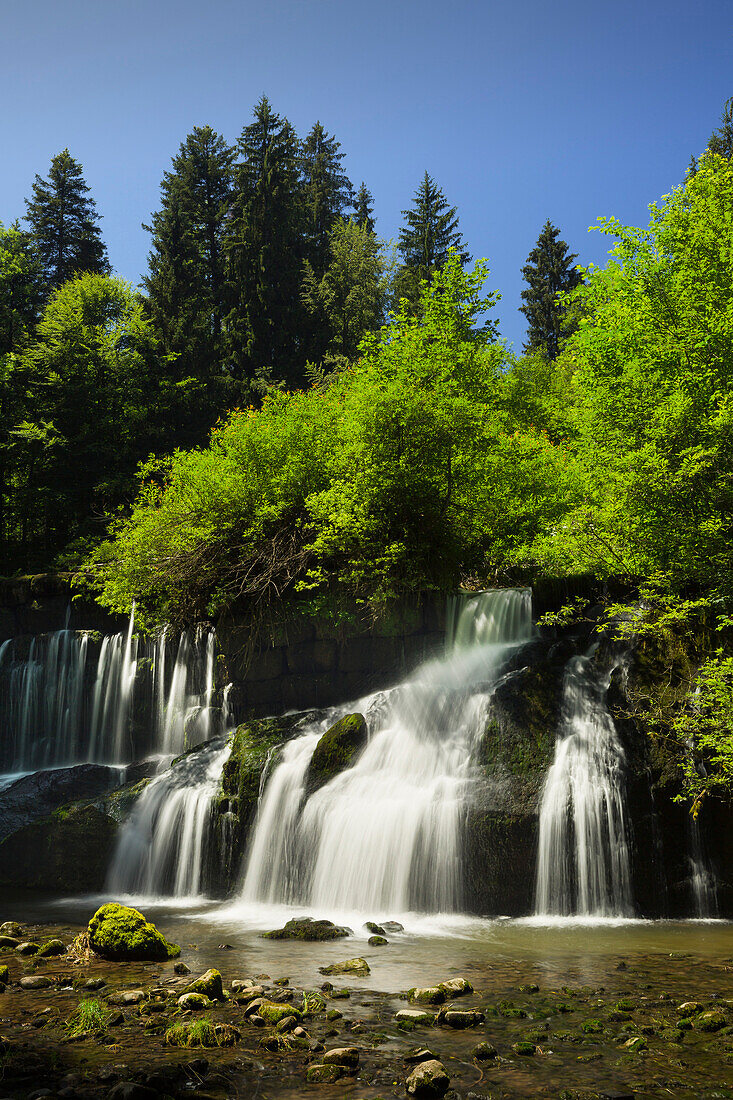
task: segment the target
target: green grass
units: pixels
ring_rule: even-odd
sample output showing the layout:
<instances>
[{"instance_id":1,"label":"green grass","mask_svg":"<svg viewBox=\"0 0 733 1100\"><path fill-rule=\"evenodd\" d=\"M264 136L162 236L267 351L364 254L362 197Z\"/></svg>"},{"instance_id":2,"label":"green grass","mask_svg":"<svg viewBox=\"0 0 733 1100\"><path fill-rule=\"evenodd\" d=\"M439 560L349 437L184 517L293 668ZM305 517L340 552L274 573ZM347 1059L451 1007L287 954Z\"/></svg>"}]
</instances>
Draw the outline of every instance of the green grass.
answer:
<instances>
[{"instance_id":1,"label":"green grass","mask_svg":"<svg viewBox=\"0 0 733 1100\"><path fill-rule=\"evenodd\" d=\"M181 1047L214 1047L219 1045L211 1018L204 1017L189 1024L178 1023L170 1027L165 1034L165 1044Z\"/></svg>"},{"instance_id":2,"label":"green grass","mask_svg":"<svg viewBox=\"0 0 733 1100\"><path fill-rule=\"evenodd\" d=\"M109 1014L99 999L95 998L86 998L81 1000L75 1012L66 1022L66 1029L72 1037L88 1031L100 1030L105 1028Z\"/></svg>"}]
</instances>

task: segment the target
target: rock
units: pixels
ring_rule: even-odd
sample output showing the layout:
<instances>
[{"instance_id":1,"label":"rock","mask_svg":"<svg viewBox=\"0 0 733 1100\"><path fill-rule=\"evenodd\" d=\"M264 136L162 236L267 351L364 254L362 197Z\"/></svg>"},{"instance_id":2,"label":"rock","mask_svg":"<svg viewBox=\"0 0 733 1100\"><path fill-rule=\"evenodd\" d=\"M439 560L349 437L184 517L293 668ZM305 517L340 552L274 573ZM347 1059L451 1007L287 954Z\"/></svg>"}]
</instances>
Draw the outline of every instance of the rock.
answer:
<instances>
[{"instance_id":1,"label":"rock","mask_svg":"<svg viewBox=\"0 0 733 1100\"><path fill-rule=\"evenodd\" d=\"M302 1031L302 1029L297 1028L297 1018L292 1015L288 1015L278 1021L275 1029L278 1034L285 1034L296 1031L296 1029Z\"/></svg>"},{"instance_id":2,"label":"rock","mask_svg":"<svg viewBox=\"0 0 733 1100\"><path fill-rule=\"evenodd\" d=\"M271 1025L277 1025L283 1019L292 1016L299 1020L303 1016L300 1010L289 1004L278 1003L269 1001L262 1001L257 1008L257 1012L259 1016Z\"/></svg>"},{"instance_id":3,"label":"rock","mask_svg":"<svg viewBox=\"0 0 733 1100\"><path fill-rule=\"evenodd\" d=\"M51 987L52 983L51 979L43 975L34 975L21 978L20 983L21 988L28 990L33 990L46 989Z\"/></svg>"},{"instance_id":4,"label":"rock","mask_svg":"<svg viewBox=\"0 0 733 1100\"><path fill-rule=\"evenodd\" d=\"M364 926L364 928L374 935L379 936L385 936L385 929L378 924L371 921L367 921Z\"/></svg>"},{"instance_id":5,"label":"rock","mask_svg":"<svg viewBox=\"0 0 733 1100\"><path fill-rule=\"evenodd\" d=\"M84 988L88 990L95 991L103 988L106 984L105 980L100 977L98 978L89 978L84 984Z\"/></svg>"},{"instance_id":6,"label":"rock","mask_svg":"<svg viewBox=\"0 0 733 1100\"><path fill-rule=\"evenodd\" d=\"M0 951L16 950L21 940L9 935L0 935Z\"/></svg>"},{"instance_id":7,"label":"rock","mask_svg":"<svg viewBox=\"0 0 733 1100\"><path fill-rule=\"evenodd\" d=\"M310 941L325 941L348 936L351 932L347 928L338 926L327 920L314 920L310 918L296 918L288 921L283 928L263 933L263 938L274 939L296 939Z\"/></svg>"},{"instance_id":8,"label":"rock","mask_svg":"<svg viewBox=\"0 0 733 1100\"><path fill-rule=\"evenodd\" d=\"M310 762L306 776L306 788L309 794L326 784L340 772L348 768L367 741L368 735L366 720L362 714L347 714L326 731L319 740Z\"/></svg>"},{"instance_id":9,"label":"rock","mask_svg":"<svg viewBox=\"0 0 733 1100\"><path fill-rule=\"evenodd\" d=\"M42 958L62 955L66 953L66 948L62 941L58 939L52 939L42 944L37 953L37 956Z\"/></svg>"},{"instance_id":10,"label":"rock","mask_svg":"<svg viewBox=\"0 0 733 1100\"><path fill-rule=\"evenodd\" d=\"M318 968L320 972L325 975L329 975L352 974L356 976L367 976L370 972L370 968L367 962L361 957L345 960L344 962L331 964L330 966Z\"/></svg>"},{"instance_id":11,"label":"rock","mask_svg":"<svg viewBox=\"0 0 733 1100\"><path fill-rule=\"evenodd\" d=\"M174 965L174 973L178 975L184 976L189 974L191 972L189 967L183 962L179 962Z\"/></svg>"},{"instance_id":12,"label":"rock","mask_svg":"<svg viewBox=\"0 0 733 1100\"><path fill-rule=\"evenodd\" d=\"M379 935L372 935L368 940L369 946L378 946L387 945L389 941L383 936Z\"/></svg>"},{"instance_id":13,"label":"rock","mask_svg":"<svg viewBox=\"0 0 733 1100\"><path fill-rule=\"evenodd\" d=\"M435 1021L435 1017L432 1013L417 1009L401 1009L395 1015L396 1022L404 1022L418 1024L432 1025Z\"/></svg>"},{"instance_id":14,"label":"rock","mask_svg":"<svg viewBox=\"0 0 733 1100\"><path fill-rule=\"evenodd\" d=\"M525 1041L521 1041L513 1044L512 1049L515 1054L522 1056L530 1056L536 1054L536 1047L534 1043Z\"/></svg>"},{"instance_id":15,"label":"rock","mask_svg":"<svg viewBox=\"0 0 733 1100\"><path fill-rule=\"evenodd\" d=\"M45 818L61 807L83 799L93 799L119 786L119 770L110 766L95 764L81 764L71 767L37 771L20 778L0 793L0 839L15 833L41 818Z\"/></svg>"},{"instance_id":16,"label":"rock","mask_svg":"<svg viewBox=\"0 0 733 1100\"><path fill-rule=\"evenodd\" d=\"M189 992L181 995L177 1000L177 1005L184 1009L197 1011L202 1010L207 1008L209 1004L208 998L203 994L196 992Z\"/></svg>"},{"instance_id":17,"label":"rock","mask_svg":"<svg viewBox=\"0 0 733 1100\"><path fill-rule=\"evenodd\" d=\"M353 1047L344 1047L340 1048L334 1048L325 1052L322 1057L322 1063L325 1065L334 1065L339 1066L351 1072L356 1072L359 1065L359 1052L357 1048Z\"/></svg>"},{"instance_id":18,"label":"rock","mask_svg":"<svg viewBox=\"0 0 733 1100\"><path fill-rule=\"evenodd\" d=\"M9 981L9 967L6 965L0 965L0 986L8 985Z\"/></svg>"},{"instance_id":19,"label":"rock","mask_svg":"<svg viewBox=\"0 0 733 1100\"><path fill-rule=\"evenodd\" d=\"M447 1090L450 1083L450 1079L442 1063L437 1060L427 1060L420 1062L406 1080L406 1091L408 1095L427 1099L442 1096Z\"/></svg>"},{"instance_id":20,"label":"rock","mask_svg":"<svg viewBox=\"0 0 733 1100\"><path fill-rule=\"evenodd\" d=\"M160 961L178 957L181 948L168 942L152 923L148 922L138 910L113 903L102 906L93 916L88 925L89 946L96 953L109 960L143 960Z\"/></svg>"},{"instance_id":21,"label":"rock","mask_svg":"<svg viewBox=\"0 0 733 1100\"><path fill-rule=\"evenodd\" d=\"M345 1075L345 1070L341 1067L336 1065L314 1064L308 1067L306 1074L307 1083L324 1084L334 1083Z\"/></svg>"},{"instance_id":22,"label":"rock","mask_svg":"<svg viewBox=\"0 0 733 1100\"><path fill-rule=\"evenodd\" d=\"M30 823L0 841L0 884L30 889L41 889L80 894L103 891L107 870L113 853L119 823L93 805L73 805Z\"/></svg>"},{"instance_id":23,"label":"rock","mask_svg":"<svg viewBox=\"0 0 733 1100\"><path fill-rule=\"evenodd\" d=\"M199 978L193 981L187 985L184 991L186 993L199 993L211 1000L215 1000L224 1001L222 978L220 972L215 969L210 969Z\"/></svg>"},{"instance_id":24,"label":"rock","mask_svg":"<svg viewBox=\"0 0 733 1100\"><path fill-rule=\"evenodd\" d=\"M496 1048L490 1043L486 1042L482 1042L472 1049L472 1054L473 1058L480 1061L490 1060L496 1058L498 1053Z\"/></svg>"},{"instance_id":25,"label":"rock","mask_svg":"<svg viewBox=\"0 0 733 1100\"><path fill-rule=\"evenodd\" d=\"M408 990L408 1000L413 1003L441 1004L445 1002L446 996L444 989L439 986L434 987L414 987Z\"/></svg>"},{"instance_id":26,"label":"rock","mask_svg":"<svg viewBox=\"0 0 733 1100\"><path fill-rule=\"evenodd\" d=\"M417 1063L429 1060L438 1060L435 1053L424 1047L416 1048L406 1053L403 1060L408 1063Z\"/></svg>"},{"instance_id":27,"label":"rock","mask_svg":"<svg viewBox=\"0 0 733 1100\"><path fill-rule=\"evenodd\" d=\"M703 1010L703 1006L701 1003L693 1001L687 1001L677 1006L676 1010L677 1014L683 1017L690 1017Z\"/></svg>"},{"instance_id":28,"label":"rock","mask_svg":"<svg viewBox=\"0 0 733 1100\"><path fill-rule=\"evenodd\" d=\"M454 1029L464 1029L478 1026L485 1021L485 1013L478 1011L461 1011L450 1009L441 1009L436 1018L436 1024L450 1027Z\"/></svg>"},{"instance_id":29,"label":"rock","mask_svg":"<svg viewBox=\"0 0 733 1100\"><path fill-rule=\"evenodd\" d=\"M232 982L232 998L239 1004L248 1004L253 1000L257 998L261 998L264 993L263 986L251 986L247 987L237 982Z\"/></svg>"},{"instance_id":30,"label":"rock","mask_svg":"<svg viewBox=\"0 0 733 1100\"><path fill-rule=\"evenodd\" d=\"M11 920L0 925L0 937L8 936L16 938L18 943L22 935L22 926L17 922Z\"/></svg>"},{"instance_id":31,"label":"rock","mask_svg":"<svg viewBox=\"0 0 733 1100\"><path fill-rule=\"evenodd\" d=\"M394 921L385 921L382 926L384 934L394 934L404 932L404 927L401 923Z\"/></svg>"},{"instance_id":32,"label":"rock","mask_svg":"<svg viewBox=\"0 0 733 1100\"><path fill-rule=\"evenodd\" d=\"M143 990L129 990L111 994L108 999L108 1004L127 1006L138 1004L145 999L145 994Z\"/></svg>"},{"instance_id":33,"label":"rock","mask_svg":"<svg viewBox=\"0 0 733 1100\"><path fill-rule=\"evenodd\" d=\"M647 1049L647 1045L644 1039L640 1036L635 1036L624 1042L623 1047L634 1053L638 1053Z\"/></svg>"},{"instance_id":34,"label":"rock","mask_svg":"<svg viewBox=\"0 0 733 1100\"><path fill-rule=\"evenodd\" d=\"M242 1036L238 1028L229 1023L215 1024L214 1031L219 1046L231 1046L240 1041Z\"/></svg>"},{"instance_id":35,"label":"rock","mask_svg":"<svg viewBox=\"0 0 733 1100\"><path fill-rule=\"evenodd\" d=\"M445 982L440 983L440 988L443 989L448 999L470 994L474 993L473 986L464 978L455 978Z\"/></svg>"},{"instance_id":36,"label":"rock","mask_svg":"<svg viewBox=\"0 0 733 1100\"><path fill-rule=\"evenodd\" d=\"M705 1032L715 1032L726 1026L727 1020L724 1014L718 1010L714 1010L701 1013L693 1019L693 1027L697 1030Z\"/></svg>"},{"instance_id":37,"label":"rock","mask_svg":"<svg viewBox=\"0 0 733 1100\"><path fill-rule=\"evenodd\" d=\"M27 941L19 944L15 949L18 954L24 956L36 955L39 950L39 944L31 941Z\"/></svg>"}]
</instances>

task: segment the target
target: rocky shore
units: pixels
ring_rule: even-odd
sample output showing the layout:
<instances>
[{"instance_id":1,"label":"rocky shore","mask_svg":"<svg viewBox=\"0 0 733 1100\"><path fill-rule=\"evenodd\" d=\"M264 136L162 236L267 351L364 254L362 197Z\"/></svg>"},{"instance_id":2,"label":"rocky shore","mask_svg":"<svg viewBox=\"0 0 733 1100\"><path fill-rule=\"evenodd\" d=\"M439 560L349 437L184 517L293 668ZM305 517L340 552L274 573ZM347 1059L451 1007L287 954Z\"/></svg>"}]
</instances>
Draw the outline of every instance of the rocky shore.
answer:
<instances>
[{"instance_id":1,"label":"rocky shore","mask_svg":"<svg viewBox=\"0 0 733 1100\"><path fill-rule=\"evenodd\" d=\"M326 922L292 921L273 936L303 939L317 960L324 939L343 945L343 961L321 968L324 979L315 989L298 981L298 974L229 972L226 944L221 944L214 967L189 944L176 945L134 910L104 905L85 927L7 923L0 927L0 1097L16 1100L161 1100L165 1098L304 1097L445 1097L449 1100L516 1100L532 1096L580 1100L629 1097L733 1098L733 961L707 961L684 954L651 954L607 959L602 984L557 986L537 981L537 967L499 961L482 972L481 986L459 974L443 973L436 958L434 985L406 988L399 996L372 988L368 959L350 956L349 930ZM399 930L374 925L372 945L389 952L388 937Z\"/></svg>"}]
</instances>

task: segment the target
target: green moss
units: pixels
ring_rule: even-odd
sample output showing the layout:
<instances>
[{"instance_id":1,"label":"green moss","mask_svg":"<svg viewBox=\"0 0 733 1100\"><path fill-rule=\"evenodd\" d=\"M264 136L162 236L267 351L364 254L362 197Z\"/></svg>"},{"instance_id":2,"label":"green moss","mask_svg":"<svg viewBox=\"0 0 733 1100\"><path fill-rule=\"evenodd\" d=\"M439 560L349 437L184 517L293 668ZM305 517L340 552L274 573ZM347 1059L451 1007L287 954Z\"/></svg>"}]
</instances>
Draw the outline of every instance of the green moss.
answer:
<instances>
[{"instance_id":1,"label":"green moss","mask_svg":"<svg viewBox=\"0 0 733 1100\"><path fill-rule=\"evenodd\" d=\"M257 1014L271 1025L275 1025L287 1017L294 1017L299 1020L302 1016L301 1010L289 1004L284 1004L273 1002L264 1002L258 1006Z\"/></svg>"},{"instance_id":2,"label":"green moss","mask_svg":"<svg viewBox=\"0 0 733 1100\"><path fill-rule=\"evenodd\" d=\"M7 965L2 965L0 968L0 986L7 985L9 982L9 969Z\"/></svg>"},{"instance_id":3,"label":"green moss","mask_svg":"<svg viewBox=\"0 0 733 1100\"><path fill-rule=\"evenodd\" d=\"M255 809L258 801L262 776L268 763L273 764L274 751L283 741L288 731L283 729L282 721L275 719L261 719L249 721L239 726L233 737L230 755L224 766L221 784L221 794L227 801L226 809L231 809L241 814Z\"/></svg>"},{"instance_id":4,"label":"green moss","mask_svg":"<svg viewBox=\"0 0 733 1100\"><path fill-rule=\"evenodd\" d=\"M210 1018L205 1017L188 1024L175 1024L165 1032L165 1042L169 1045L180 1047L216 1047L220 1045L216 1034L215 1027Z\"/></svg>"},{"instance_id":5,"label":"green moss","mask_svg":"<svg viewBox=\"0 0 733 1100\"><path fill-rule=\"evenodd\" d=\"M106 958L114 960L148 960L161 961L177 957L180 953L180 948L166 940L152 923L147 922L140 911L113 903L102 906L95 914L88 924L89 943L92 950Z\"/></svg>"},{"instance_id":6,"label":"green moss","mask_svg":"<svg viewBox=\"0 0 733 1100\"><path fill-rule=\"evenodd\" d=\"M346 715L326 731L318 742L309 766L307 782L310 790L315 790L327 783L337 774L350 765L367 740L367 726L363 715L355 713Z\"/></svg>"}]
</instances>

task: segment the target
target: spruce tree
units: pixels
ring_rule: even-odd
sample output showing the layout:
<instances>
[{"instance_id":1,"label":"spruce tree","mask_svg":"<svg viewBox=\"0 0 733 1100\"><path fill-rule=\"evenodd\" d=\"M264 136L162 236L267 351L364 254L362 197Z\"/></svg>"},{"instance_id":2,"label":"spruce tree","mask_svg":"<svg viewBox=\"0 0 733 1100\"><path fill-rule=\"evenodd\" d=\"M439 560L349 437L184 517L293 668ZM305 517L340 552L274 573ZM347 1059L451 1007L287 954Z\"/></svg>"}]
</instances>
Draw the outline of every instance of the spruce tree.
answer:
<instances>
[{"instance_id":1,"label":"spruce tree","mask_svg":"<svg viewBox=\"0 0 733 1100\"><path fill-rule=\"evenodd\" d=\"M524 350L541 350L551 359L555 359L559 352L561 343L573 331L573 324L564 305L558 301L558 295L572 290L583 280L573 264L578 255L569 253L567 242L558 239L560 230L547 219L535 247L530 253L522 272L529 287L520 294L524 303L520 308L528 320L527 337Z\"/></svg>"},{"instance_id":2,"label":"spruce tree","mask_svg":"<svg viewBox=\"0 0 733 1100\"><path fill-rule=\"evenodd\" d=\"M363 180L354 199L354 221L358 226L366 228L368 232L374 233L375 229L375 220L373 214L373 197Z\"/></svg>"},{"instance_id":3,"label":"spruce tree","mask_svg":"<svg viewBox=\"0 0 733 1100\"><path fill-rule=\"evenodd\" d=\"M398 248L403 258L404 265L417 273L420 279L430 279L434 273L446 264L451 247L457 252L463 264L470 262L470 257L465 248L463 237L459 230L459 221L455 207L450 207L442 191L426 171L421 183L416 191L412 208L402 211L406 222L399 232Z\"/></svg>"},{"instance_id":4,"label":"spruce tree","mask_svg":"<svg viewBox=\"0 0 733 1100\"><path fill-rule=\"evenodd\" d=\"M707 151L721 156L730 161L733 157L733 97L726 101L719 126L710 137L707 147Z\"/></svg>"},{"instance_id":5,"label":"spruce tree","mask_svg":"<svg viewBox=\"0 0 733 1100\"><path fill-rule=\"evenodd\" d=\"M352 204L353 192L352 184L342 169L341 164L345 154L340 151L340 142L328 134L320 122L316 122L301 147L301 166L305 215L306 255L317 277L322 277L330 260L330 233L335 224Z\"/></svg>"},{"instance_id":6,"label":"spruce tree","mask_svg":"<svg viewBox=\"0 0 733 1100\"><path fill-rule=\"evenodd\" d=\"M175 357L175 373L178 378L191 377L208 380L221 372L225 356L223 329L228 306L225 280L224 237L232 194L232 168L235 152L210 126L196 127L181 145L161 183L161 205L146 228L152 235L152 247L149 257L149 273L144 282L148 296L150 314L166 352Z\"/></svg>"},{"instance_id":7,"label":"spruce tree","mask_svg":"<svg viewBox=\"0 0 733 1100\"><path fill-rule=\"evenodd\" d=\"M32 199L26 201L26 217L42 267L48 293L76 274L84 272L108 274L110 270L107 252L97 223L100 217L83 176L82 166L70 154L67 148L53 158L47 180L36 174Z\"/></svg>"},{"instance_id":8,"label":"spruce tree","mask_svg":"<svg viewBox=\"0 0 733 1100\"><path fill-rule=\"evenodd\" d=\"M302 357L299 353L301 311L300 284L303 255L302 230L302 194L299 171L299 145L293 126L275 112L266 96L254 108L254 121L243 130L239 143L240 161L236 167L232 211L225 243L231 302L227 323L229 362L234 375L242 379L263 378L284 379L292 385L301 380Z\"/></svg>"}]
</instances>

